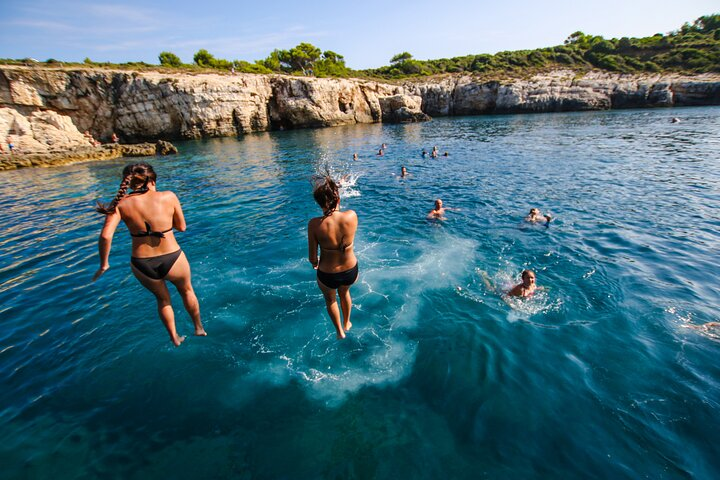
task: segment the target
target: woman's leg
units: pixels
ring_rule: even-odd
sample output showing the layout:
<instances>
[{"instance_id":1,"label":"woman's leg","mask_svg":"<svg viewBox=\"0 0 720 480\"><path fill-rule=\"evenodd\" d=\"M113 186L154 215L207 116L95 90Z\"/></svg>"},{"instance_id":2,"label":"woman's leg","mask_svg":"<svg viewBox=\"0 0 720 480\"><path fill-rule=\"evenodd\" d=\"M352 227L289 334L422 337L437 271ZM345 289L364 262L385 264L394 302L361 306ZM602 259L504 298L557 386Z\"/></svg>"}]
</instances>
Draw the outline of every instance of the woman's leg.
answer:
<instances>
[{"instance_id":1,"label":"woman's leg","mask_svg":"<svg viewBox=\"0 0 720 480\"><path fill-rule=\"evenodd\" d=\"M136 267L131 264L131 268L135 276L141 284L156 296L158 312L161 320L165 326L175 346L179 346L184 341L185 337L178 336L176 329L174 317L174 312L171 305L170 295L164 280L151 279L140 272Z\"/></svg>"},{"instance_id":2,"label":"woman's leg","mask_svg":"<svg viewBox=\"0 0 720 480\"><path fill-rule=\"evenodd\" d=\"M350 321L350 317L352 306L352 301L350 293L350 286L341 285L338 289L338 293L340 297L340 301L344 320L343 327L345 331L349 331L353 324Z\"/></svg>"},{"instance_id":3,"label":"woman's leg","mask_svg":"<svg viewBox=\"0 0 720 480\"><path fill-rule=\"evenodd\" d=\"M338 339L345 339L345 334L341 326L340 314L336 298L336 290L328 287L323 284L318 279L317 283L323 294L325 299L327 311L333 324L336 329Z\"/></svg>"},{"instance_id":4,"label":"woman's leg","mask_svg":"<svg viewBox=\"0 0 720 480\"><path fill-rule=\"evenodd\" d=\"M174 284L182 298L186 310L191 317L194 325L196 336L207 336L201 321L199 303L193 289L191 282L191 275L189 263L183 251L180 255L165 278Z\"/></svg>"}]
</instances>

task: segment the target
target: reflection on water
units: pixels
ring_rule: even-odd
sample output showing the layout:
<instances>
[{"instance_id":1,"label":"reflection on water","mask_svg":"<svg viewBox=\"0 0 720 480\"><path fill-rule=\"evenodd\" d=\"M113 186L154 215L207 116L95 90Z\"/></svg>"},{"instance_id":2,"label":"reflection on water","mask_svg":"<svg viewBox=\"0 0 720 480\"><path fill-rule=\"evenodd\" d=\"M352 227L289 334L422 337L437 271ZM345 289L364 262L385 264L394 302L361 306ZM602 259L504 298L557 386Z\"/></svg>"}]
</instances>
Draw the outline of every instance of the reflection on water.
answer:
<instances>
[{"instance_id":1,"label":"reflection on water","mask_svg":"<svg viewBox=\"0 0 720 480\"><path fill-rule=\"evenodd\" d=\"M0 318L0 431L5 439L0 454L6 478L204 476L263 478L477 478L587 477L716 478L720 472L717 431L720 366L717 332L706 324L719 321L720 291L716 278L720 238L720 122L717 108L452 118L411 125L372 125L250 134L242 137L180 143L181 155L148 159L159 173L159 188L176 191L183 204L189 230L176 234L190 262L209 338L189 338L179 350L171 347L158 320L154 300L131 275L128 266L130 239L122 230L114 238L110 271L96 284L89 282L97 264L96 242L102 218L91 210L96 199L109 200L117 189L125 159L0 174ZM355 242L361 273L353 291L353 327L346 341L337 342L307 257L306 222L321 212L312 199L310 177L326 168L340 181L343 207L358 211L360 225ZM535 270L541 290L529 300L502 297L524 268ZM547 228L521 222L531 206L556 218ZM424 219L437 197L453 208L442 222ZM188 332L192 325L174 294L179 331ZM435 145L450 157L421 157ZM401 164L411 176L399 178Z\"/></svg>"}]
</instances>

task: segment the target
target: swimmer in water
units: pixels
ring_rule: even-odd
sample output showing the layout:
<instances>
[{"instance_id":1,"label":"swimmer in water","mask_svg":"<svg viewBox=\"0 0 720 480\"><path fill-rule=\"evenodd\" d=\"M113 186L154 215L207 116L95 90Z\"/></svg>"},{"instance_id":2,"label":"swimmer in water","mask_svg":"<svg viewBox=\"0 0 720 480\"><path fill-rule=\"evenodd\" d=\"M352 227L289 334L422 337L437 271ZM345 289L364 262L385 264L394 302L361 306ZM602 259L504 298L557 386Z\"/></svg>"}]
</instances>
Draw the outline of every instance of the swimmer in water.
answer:
<instances>
[{"instance_id":1,"label":"swimmer in water","mask_svg":"<svg viewBox=\"0 0 720 480\"><path fill-rule=\"evenodd\" d=\"M358 155L359 154L355 153L353 155L353 161L357 161L358 159Z\"/></svg>"},{"instance_id":2,"label":"swimmer in water","mask_svg":"<svg viewBox=\"0 0 720 480\"><path fill-rule=\"evenodd\" d=\"M534 272L526 269L527 270L523 270L521 274L522 282L512 288L511 290L507 292L507 296L514 297L523 297L523 298L531 296L534 294L537 288L536 283L536 277Z\"/></svg>"},{"instance_id":3,"label":"swimmer in water","mask_svg":"<svg viewBox=\"0 0 720 480\"><path fill-rule=\"evenodd\" d=\"M701 325L688 325L689 328L692 328L696 330L706 331L707 332L709 331L713 328L720 328L720 322L707 322Z\"/></svg>"},{"instance_id":4,"label":"swimmer in water","mask_svg":"<svg viewBox=\"0 0 720 480\"><path fill-rule=\"evenodd\" d=\"M401 166L401 177L406 177L408 175L407 170L405 166Z\"/></svg>"},{"instance_id":5,"label":"swimmer in water","mask_svg":"<svg viewBox=\"0 0 720 480\"><path fill-rule=\"evenodd\" d=\"M384 153L383 149L380 149L377 154L377 156L383 156L384 154Z\"/></svg>"},{"instance_id":6,"label":"swimmer in water","mask_svg":"<svg viewBox=\"0 0 720 480\"><path fill-rule=\"evenodd\" d=\"M449 157L449 153L447 152L448 151L444 152L443 156L445 157Z\"/></svg>"},{"instance_id":7,"label":"swimmer in water","mask_svg":"<svg viewBox=\"0 0 720 480\"><path fill-rule=\"evenodd\" d=\"M425 157L429 154L428 153L424 148L421 153L422 158L423 157Z\"/></svg>"},{"instance_id":8,"label":"swimmer in water","mask_svg":"<svg viewBox=\"0 0 720 480\"><path fill-rule=\"evenodd\" d=\"M338 185L327 175L320 179L313 191L314 198L323 211L323 216L311 219L308 224L308 237L309 261L316 270L317 283L325 299L327 311L336 330L338 339L344 339L346 331L350 330L352 324L350 320L352 301L350 294L350 287L358 279L358 262L354 252L354 239L359 221L356 214L352 209L341 213ZM341 323L340 311L338 307L336 295L339 295L344 322ZM318 260L318 247L321 255Z\"/></svg>"},{"instance_id":9,"label":"swimmer in water","mask_svg":"<svg viewBox=\"0 0 720 480\"><path fill-rule=\"evenodd\" d=\"M435 208L429 212L426 219L432 219L445 220L444 215L446 211L460 211L456 208L444 207L442 199L435 199Z\"/></svg>"},{"instance_id":10,"label":"swimmer in water","mask_svg":"<svg viewBox=\"0 0 720 480\"><path fill-rule=\"evenodd\" d=\"M384 142L381 147L383 150L387 149L387 146Z\"/></svg>"},{"instance_id":11,"label":"swimmer in water","mask_svg":"<svg viewBox=\"0 0 720 480\"><path fill-rule=\"evenodd\" d=\"M525 221L531 223L539 223L544 222L547 224L551 223L552 217L547 214L546 215L542 215L538 208L531 208L529 215L525 217Z\"/></svg>"}]
</instances>

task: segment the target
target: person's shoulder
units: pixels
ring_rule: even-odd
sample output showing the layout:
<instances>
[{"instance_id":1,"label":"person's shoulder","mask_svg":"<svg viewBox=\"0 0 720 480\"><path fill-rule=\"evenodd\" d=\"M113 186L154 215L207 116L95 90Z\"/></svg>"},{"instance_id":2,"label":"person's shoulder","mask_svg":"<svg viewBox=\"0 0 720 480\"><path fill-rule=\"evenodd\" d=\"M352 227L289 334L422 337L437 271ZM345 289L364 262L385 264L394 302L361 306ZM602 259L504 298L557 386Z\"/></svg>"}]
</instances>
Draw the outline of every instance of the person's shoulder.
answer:
<instances>
[{"instance_id":1,"label":"person's shoulder","mask_svg":"<svg viewBox=\"0 0 720 480\"><path fill-rule=\"evenodd\" d=\"M167 190L169 191L160 191L156 192L162 197L159 197L163 200L168 201L176 201L180 202L177 196L174 192Z\"/></svg>"},{"instance_id":2,"label":"person's shoulder","mask_svg":"<svg viewBox=\"0 0 720 480\"><path fill-rule=\"evenodd\" d=\"M308 228L315 228L321 223L322 217L312 217L308 222Z\"/></svg>"},{"instance_id":3,"label":"person's shoulder","mask_svg":"<svg viewBox=\"0 0 720 480\"><path fill-rule=\"evenodd\" d=\"M354 210L346 210L343 214L343 218L346 220L351 221L357 221L358 216Z\"/></svg>"},{"instance_id":4,"label":"person's shoulder","mask_svg":"<svg viewBox=\"0 0 720 480\"><path fill-rule=\"evenodd\" d=\"M518 284L509 290L506 295L511 296L520 296L522 293L522 284Z\"/></svg>"}]
</instances>

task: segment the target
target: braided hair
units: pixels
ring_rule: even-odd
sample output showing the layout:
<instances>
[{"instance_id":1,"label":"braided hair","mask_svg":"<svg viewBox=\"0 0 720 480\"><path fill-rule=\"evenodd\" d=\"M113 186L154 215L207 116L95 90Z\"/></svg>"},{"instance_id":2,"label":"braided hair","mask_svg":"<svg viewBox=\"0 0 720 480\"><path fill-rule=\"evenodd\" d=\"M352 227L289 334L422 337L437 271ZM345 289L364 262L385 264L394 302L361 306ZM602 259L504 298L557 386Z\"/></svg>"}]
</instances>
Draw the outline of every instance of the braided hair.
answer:
<instances>
[{"instance_id":1,"label":"braided hair","mask_svg":"<svg viewBox=\"0 0 720 480\"><path fill-rule=\"evenodd\" d=\"M127 193L128 188L135 190L146 190L149 181L155 182L157 176L152 166L146 163L138 163L126 166L123 170L123 179L121 182L115 198L110 203L106 204L98 203L95 210L99 213L107 215L108 214L114 213L117 205Z\"/></svg>"}]
</instances>

